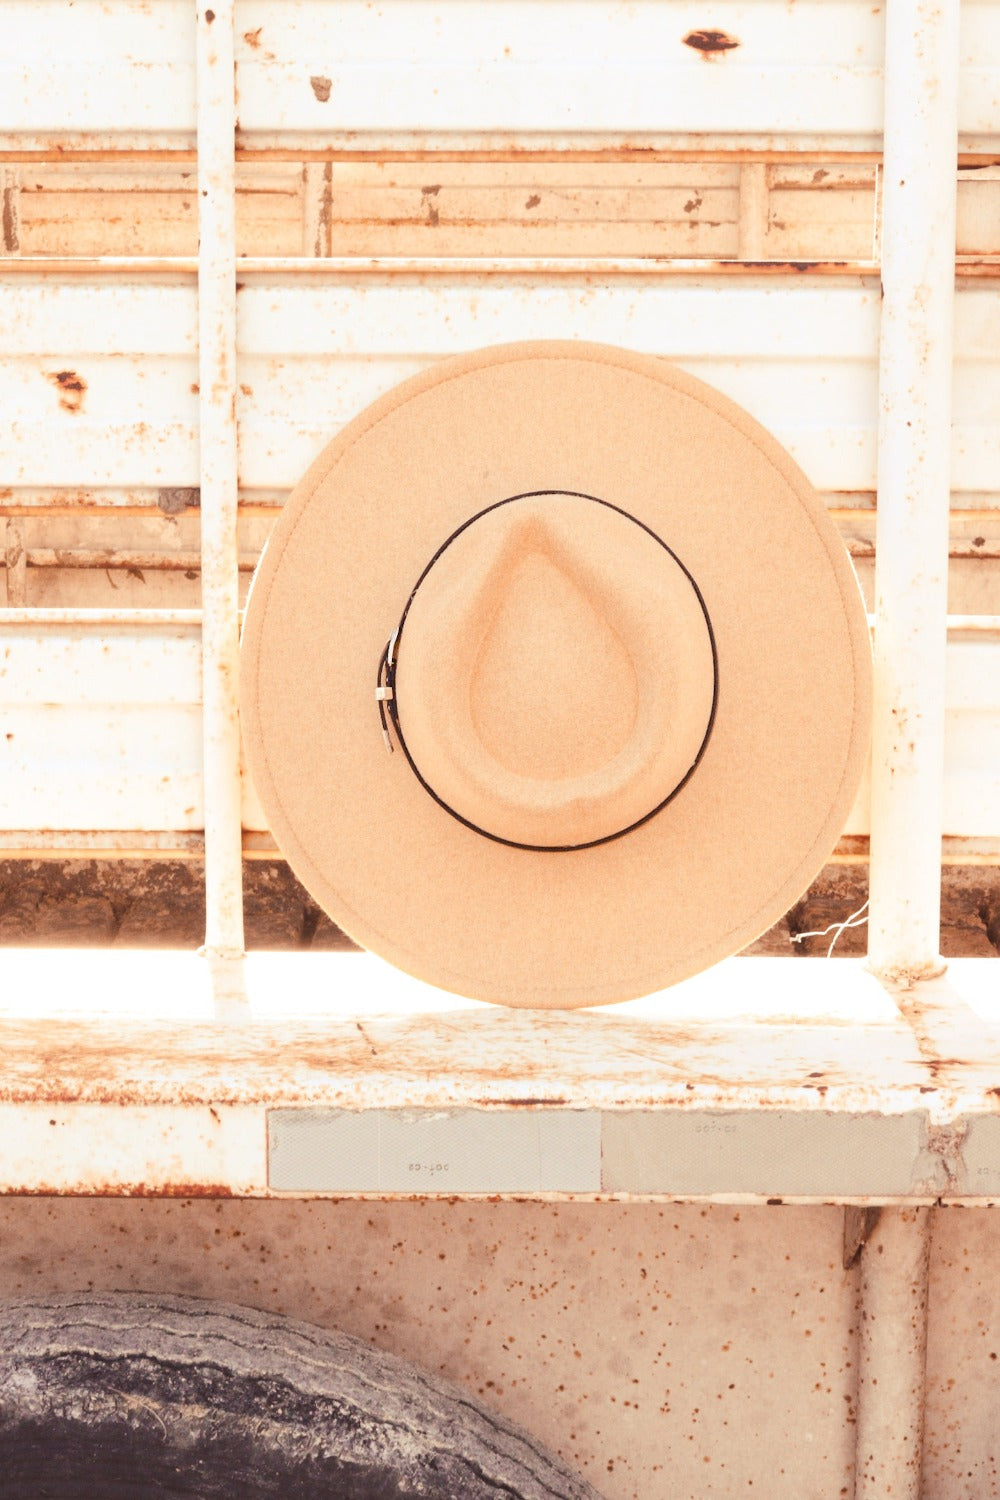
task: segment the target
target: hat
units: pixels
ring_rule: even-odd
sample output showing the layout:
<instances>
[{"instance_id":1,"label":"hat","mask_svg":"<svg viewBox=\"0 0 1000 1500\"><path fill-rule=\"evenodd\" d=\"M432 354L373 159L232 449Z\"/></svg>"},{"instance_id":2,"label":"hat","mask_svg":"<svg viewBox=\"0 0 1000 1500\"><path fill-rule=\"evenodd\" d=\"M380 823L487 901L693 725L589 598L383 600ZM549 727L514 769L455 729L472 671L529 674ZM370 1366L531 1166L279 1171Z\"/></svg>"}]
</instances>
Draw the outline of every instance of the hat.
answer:
<instances>
[{"instance_id":1,"label":"hat","mask_svg":"<svg viewBox=\"0 0 1000 1500\"><path fill-rule=\"evenodd\" d=\"M608 1003L661 989L744 947L782 915L816 875L838 838L857 790L869 740L871 660L866 618L850 561L821 500L780 445L730 400L657 358L581 342L501 345L441 362L383 396L331 441L290 497L261 558L246 610L242 661L244 738L252 776L278 845L311 895L352 938L414 976L467 996L519 1006L569 1007Z\"/></svg>"}]
</instances>

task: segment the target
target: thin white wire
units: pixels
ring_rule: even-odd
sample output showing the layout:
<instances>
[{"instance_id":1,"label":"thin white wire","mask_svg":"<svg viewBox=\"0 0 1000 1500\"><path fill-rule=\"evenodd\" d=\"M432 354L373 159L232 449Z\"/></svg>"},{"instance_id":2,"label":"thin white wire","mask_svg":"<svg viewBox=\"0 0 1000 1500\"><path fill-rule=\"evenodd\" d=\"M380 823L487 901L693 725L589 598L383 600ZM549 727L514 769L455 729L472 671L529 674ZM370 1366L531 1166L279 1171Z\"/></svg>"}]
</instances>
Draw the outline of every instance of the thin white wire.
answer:
<instances>
[{"instance_id":1,"label":"thin white wire","mask_svg":"<svg viewBox=\"0 0 1000 1500\"><path fill-rule=\"evenodd\" d=\"M868 920L863 915L869 904L867 898L863 905L841 922L832 923L822 930L804 932L791 935L790 942L799 943L810 937L824 936L833 930L834 936L830 943L826 956L830 957L841 935L845 930L864 926Z\"/></svg>"}]
</instances>

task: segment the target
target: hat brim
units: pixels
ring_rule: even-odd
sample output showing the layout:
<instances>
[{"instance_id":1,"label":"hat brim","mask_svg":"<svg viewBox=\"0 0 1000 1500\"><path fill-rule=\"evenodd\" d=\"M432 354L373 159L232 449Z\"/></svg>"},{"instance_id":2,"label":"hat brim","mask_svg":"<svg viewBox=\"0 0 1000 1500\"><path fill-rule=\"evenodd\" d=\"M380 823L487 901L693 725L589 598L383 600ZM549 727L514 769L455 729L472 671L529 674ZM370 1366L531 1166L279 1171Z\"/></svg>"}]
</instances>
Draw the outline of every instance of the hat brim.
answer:
<instances>
[{"instance_id":1,"label":"hat brim","mask_svg":"<svg viewBox=\"0 0 1000 1500\"><path fill-rule=\"evenodd\" d=\"M744 947L782 915L813 879L841 833L863 770L870 727L871 661L867 625L851 563L819 497L780 444L730 400L657 358L576 342L500 346L442 362L382 397L332 440L292 494L264 551L247 605L242 656L243 729L249 766L277 843L303 884L353 939L420 979L467 996L522 1006L570 1007L608 1003L663 988ZM588 849L548 853L500 845L461 825L425 792L401 756L385 753L374 696L378 659L415 583L443 540L475 512L509 496L546 489L592 494L623 508L662 538L690 572L705 600L718 652L718 698L712 736L693 777L661 812L618 840Z\"/></svg>"}]
</instances>

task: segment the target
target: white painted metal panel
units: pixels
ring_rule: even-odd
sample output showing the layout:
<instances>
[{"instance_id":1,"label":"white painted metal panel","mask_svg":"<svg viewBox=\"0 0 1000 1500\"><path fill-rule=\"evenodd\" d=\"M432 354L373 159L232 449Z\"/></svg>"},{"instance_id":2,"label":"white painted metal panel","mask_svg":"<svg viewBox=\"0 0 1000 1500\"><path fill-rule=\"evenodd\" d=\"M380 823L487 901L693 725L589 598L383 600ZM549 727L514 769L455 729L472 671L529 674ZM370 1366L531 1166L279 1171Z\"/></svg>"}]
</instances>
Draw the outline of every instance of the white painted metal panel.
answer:
<instances>
[{"instance_id":1,"label":"white painted metal panel","mask_svg":"<svg viewBox=\"0 0 1000 1500\"><path fill-rule=\"evenodd\" d=\"M742 404L788 447L817 487L825 491L872 491L876 483L878 288L858 278L722 283L710 279L487 277L382 277L297 285L248 285L241 297L239 335L244 396L241 479L250 488L289 485L331 435L370 400L430 360L472 347L521 339L574 337L617 344L668 357ZM954 488L995 494L1000 455L1000 290L976 284L957 298Z\"/></svg>"},{"instance_id":2,"label":"white painted metal panel","mask_svg":"<svg viewBox=\"0 0 1000 1500\"><path fill-rule=\"evenodd\" d=\"M193 830L202 826L201 757L199 738L201 660L196 614L138 611L112 622L103 614L37 611L0 615L0 829L134 830ZM945 831L951 836L1000 836L1000 630L955 628L949 633ZM243 824L252 831L265 832L268 824L244 773ZM866 781L846 827L849 835L868 832Z\"/></svg>"},{"instance_id":3,"label":"white painted metal panel","mask_svg":"<svg viewBox=\"0 0 1000 1500\"><path fill-rule=\"evenodd\" d=\"M291 485L326 440L366 403L433 359L478 346L532 338L580 338L665 355L743 404L786 445L822 490L870 490L874 485L876 401L877 290L857 285L781 290L758 284L753 288L621 278L606 282L495 276L457 281L412 279L310 288L246 288L241 306L241 381L252 393L242 405L241 481L250 488ZM274 339L295 345L295 356L280 355Z\"/></svg>"},{"instance_id":4,"label":"white painted metal panel","mask_svg":"<svg viewBox=\"0 0 1000 1500\"><path fill-rule=\"evenodd\" d=\"M0 401L8 422L0 460L0 485L88 485L191 487L198 485L198 436L197 300L194 286L180 282L106 282L30 280L0 302ZM65 379L81 382L83 390L66 393Z\"/></svg>"},{"instance_id":5,"label":"white painted metal panel","mask_svg":"<svg viewBox=\"0 0 1000 1500\"><path fill-rule=\"evenodd\" d=\"M876 133L880 116L881 6L851 4L721 3L707 10L697 3L611 5L605 0L525 0L383 0L377 5L351 0L332 6L251 2L240 7L240 23L257 38L240 57L241 128L251 131L295 130L337 136L349 133L538 133L555 138L579 131L631 138L667 133ZM716 27L738 45L710 55L684 43L686 35Z\"/></svg>"},{"instance_id":6,"label":"white painted metal panel","mask_svg":"<svg viewBox=\"0 0 1000 1500\"><path fill-rule=\"evenodd\" d=\"M487 344L526 338L580 337L662 354L729 394L777 435L822 491L872 491L875 486L878 290L859 278L748 279L735 283L693 278L562 276L539 273L361 275L344 271L325 278L252 278L239 295L240 483L250 489L287 489L295 483L326 440L376 396L438 357ZM0 308L0 400L9 422L0 465L0 486L194 486L198 483L196 312L195 288L181 284L80 280L56 286L32 277ZM973 282L957 296L952 486L965 494L997 495L1000 458L1000 287ZM68 402L57 377L67 370L86 390Z\"/></svg>"},{"instance_id":7,"label":"white painted metal panel","mask_svg":"<svg viewBox=\"0 0 1000 1500\"><path fill-rule=\"evenodd\" d=\"M98 611L72 619L67 612L0 612L0 828L8 830L196 829L202 826L201 649L197 615L136 613L131 620L115 620Z\"/></svg>"},{"instance_id":8,"label":"white painted metal panel","mask_svg":"<svg viewBox=\"0 0 1000 1500\"><path fill-rule=\"evenodd\" d=\"M966 629L954 620L948 634L945 700L945 771L943 789L943 832L988 836L1000 833L1000 620L996 629L981 629L971 619ZM867 835L870 829L871 776L867 770L844 831L847 835Z\"/></svg>"},{"instance_id":9,"label":"white painted metal panel","mask_svg":"<svg viewBox=\"0 0 1000 1500\"><path fill-rule=\"evenodd\" d=\"M196 295L192 282L174 278L164 281L127 273L113 280L81 278L59 281L53 277L27 278L16 283L13 292L0 301L0 346L5 356L66 358L94 352L122 355L196 356L198 331Z\"/></svg>"},{"instance_id":10,"label":"white painted metal panel","mask_svg":"<svg viewBox=\"0 0 1000 1500\"><path fill-rule=\"evenodd\" d=\"M214 1170L196 1153L187 1182L267 1194L266 1109L350 1110L362 1130L378 1111L478 1111L480 1191L489 1192L487 1156L504 1141L505 1115L553 1101L542 1113L557 1122L560 1110L591 1116L599 1131L583 1138L602 1191L744 1201L778 1195L802 1199L969 1198L996 1193L996 1157L962 1158L971 1129L987 1151L1000 1123L988 1100L996 1078L996 993L989 960L959 960L913 1004L922 1022L920 1044L897 1007L898 996L855 960L731 959L666 991L618 1006L573 1012L510 1011L435 991L368 955L256 954L247 959L248 1009L239 1030L213 1022L208 976L193 954L119 952L25 953L7 958L8 986L0 998L0 1041L6 1064L0 1086L7 1137L19 1141L33 1110L58 1104L70 1121L103 1109L129 1112L128 1148L116 1173L102 1173L72 1130L61 1131L42 1152L52 1190L86 1191L96 1178L114 1190L167 1188L180 1169L168 1126L190 1106L255 1112L243 1120L246 1148L233 1159L215 1155ZM39 1152L13 1151L0 1166L0 1190L22 1190L38 1182ZM378 1194L378 1162L356 1158L350 1190ZM46 1099L38 1100L39 1058L45 1057ZM323 1193L316 1175L298 1189ZM420 1189L448 1195L448 1185ZM549 1191L571 1191L564 1179Z\"/></svg>"},{"instance_id":11,"label":"white painted metal panel","mask_svg":"<svg viewBox=\"0 0 1000 1500\"><path fill-rule=\"evenodd\" d=\"M986 834L1000 833L1000 628L991 632L950 632L947 660L943 829L945 836L960 829Z\"/></svg>"},{"instance_id":12,"label":"white painted metal panel","mask_svg":"<svg viewBox=\"0 0 1000 1500\"><path fill-rule=\"evenodd\" d=\"M19 132L64 137L78 133L149 133L157 137L195 130L194 7L186 0L62 0L3 0L0 11L5 46L0 61L0 140Z\"/></svg>"},{"instance_id":13,"label":"white painted metal panel","mask_svg":"<svg viewBox=\"0 0 1000 1500\"><path fill-rule=\"evenodd\" d=\"M247 0L236 7L240 128L243 139L295 137L332 144L469 141L510 144L512 137L557 143L753 137L793 145L821 137L855 148L877 145L881 126L884 5L857 0L715 0L710 8L684 0L639 0L626 6L603 0L444 0ZM6 0L0 10L8 46L0 65L0 138L99 136L178 143L194 134L194 8L180 0ZM991 0L964 0L960 129L976 147L998 133L1000 83L1000 22ZM739 45L711 54L685 44L685 35L712 29L722 31Z\"/></svg>"}]
</instances>

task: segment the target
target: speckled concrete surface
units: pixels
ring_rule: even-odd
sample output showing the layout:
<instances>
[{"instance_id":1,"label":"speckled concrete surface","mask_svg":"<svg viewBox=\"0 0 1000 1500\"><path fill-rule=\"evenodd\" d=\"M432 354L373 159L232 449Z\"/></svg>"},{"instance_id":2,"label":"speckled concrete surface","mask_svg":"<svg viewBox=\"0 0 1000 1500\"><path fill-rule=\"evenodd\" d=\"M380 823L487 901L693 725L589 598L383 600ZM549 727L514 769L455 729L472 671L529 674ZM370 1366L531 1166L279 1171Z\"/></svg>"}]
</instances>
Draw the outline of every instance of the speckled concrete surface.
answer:
<instances>
[{"instance_id":1,"label":"speckled concrete surface","mask_svg":"<svg viewBox=\"0 0 1000 1500\"><path fill-rule=\"evenodd\" d=\"M833 1208L746 1208L626 1204L24 1200L0 1203L0 1283L5 1291L149 1288L243 1301L360 1335L465 1384L527 1427L575 1466L610 1500L758 1493L780 1500L847 1493L852 1457L854 1275L841 1269L842 1212Z\"/></svg>"},{"instance_id":2,"label":"speckled concrete surface","mask_svg":"<svg viewBox=\"0 0 1000 1500\"><path fill-rule=\"evenodd\" d=\"M924 1478L926 1500L1000 1500L1000 1209L966 1209L951 1207L935 1211L929 1286L928 1361Z\"/></svg>"},{"instance_id":3,"label":"speckled concrete surface","mask_svg":"<svg viewBox=\"0 0 1000 1500\"><path fill-rule=\"evenodd\" d=\"M167 1201L36 1199L0 1201L0 1289L7 1294L80 1289L150 1288L234 1300L354 1333L470 1387L558 1451L611 1500L700 1500L763 1494L771 1500L838 1500L853 1493L857 1271L842 1270L843 1211L837 1208L599 1203ZM951 1208L936 1215L932 1264L926 1500L996 1500L1000 1424L1000 1211Z\"/></svg>"}]
</instances>

